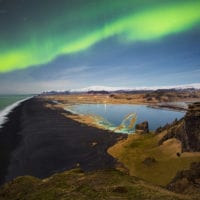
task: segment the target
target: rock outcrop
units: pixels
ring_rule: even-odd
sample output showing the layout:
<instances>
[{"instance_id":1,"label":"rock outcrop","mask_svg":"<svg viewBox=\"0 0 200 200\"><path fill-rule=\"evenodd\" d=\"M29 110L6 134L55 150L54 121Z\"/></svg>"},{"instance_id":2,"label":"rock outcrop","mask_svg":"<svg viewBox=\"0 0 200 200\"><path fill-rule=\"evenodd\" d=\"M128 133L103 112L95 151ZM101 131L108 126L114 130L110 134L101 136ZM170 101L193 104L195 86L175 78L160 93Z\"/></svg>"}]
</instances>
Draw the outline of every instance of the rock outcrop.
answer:
<instances>
[{"instance_id":1,"label":"rock outcrop","mask_svg":"<svg viewBox=\"0 0 200 200\"><path fill-rule=\"evenodd\" d=\"M183 193L192 193L196 191L196 190L200 190L200 162L195 162L191 164L190 169L181 171L179 171L172 181L167 185L167 189L168 189L174 192Z\"/></svg>"},{"instance_id":2,"label":"rock outcrop","mask_svg":"<svg viewBox=\"0 0 200 200\"><path fill-rule=\"evenodd\" d=\"M168 132L167 133L159 142L160 145L165 141L172 138L175 138L181 141L182 145L182 151L185 152L193 152L200 151L200 101L189 106L188 110L184 118L171 125L173 126L167 126L167 128L165 130Z\"/></svg>"},{"instance_id":3,"label":"rock outcrop","mask_svg":"<svg viewBox=\"0 0 200 200\"><path fill-rule=\"evenodd\" d=\"M195 103L190 106L189 105L189 109L185 117L185 130L187 134L188 139L188 143L190 150L195 151L200 151L200 101L199 103Z\"/></svg>"},{"instance_id":4,"label":"rock outcrop","mask_svg":"<svg viewBox=\"0 0 200 200\"><path fill-rule=\"evenodd\" d=\"M142 163L147 166L151 166L157 162L155 158L153 157L148 157L144 159Z\"/></svg>"},{"instance_id":5,"label":"rock outcrop","mask_svg":"<svg viewBox=\"0 0 200 200\"><path fill-rule=\"evenodd\" d=\"M136 124L135 128L137 133L145 134L149 133L149 129L148 122L146 121L139 124Z\"/></svg>"}]
</instances>

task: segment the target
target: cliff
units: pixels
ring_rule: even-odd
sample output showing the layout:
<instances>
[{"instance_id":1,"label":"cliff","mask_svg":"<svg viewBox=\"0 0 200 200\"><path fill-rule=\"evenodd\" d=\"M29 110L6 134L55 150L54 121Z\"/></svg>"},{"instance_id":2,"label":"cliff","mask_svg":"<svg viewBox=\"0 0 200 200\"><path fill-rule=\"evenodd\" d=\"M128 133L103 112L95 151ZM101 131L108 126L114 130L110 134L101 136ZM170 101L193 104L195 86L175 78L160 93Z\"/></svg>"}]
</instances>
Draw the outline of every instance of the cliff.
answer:
<instances>
[{"instance_id":1,"label":"cliff","mask_svg":"<svg viewBox=\"0 0 200 200\"><path fill-rule=\"evenodd\" d=\"M40 179L33 177L29 176L19 177L0 188L0 200L40 200L44 199L51 200L55 199L58 200L93 200L91 199L99 200L106 199L104 200L122 199L126 199L143 200L147 199L156 200L162 199L163 200L187 200L189 197L170 192L165 189L150 184L137 178L129 176L116 170L106 170L94 172L85 173L79 169L73 169L75 170L66 171L62 173L58 173L48 178L44 179Z\"/></svg>"},{"instance_id":2,"label":"cliff","mask_svg":"<svg viewBox=\"0 0 200 200\"><path fill-rule=\"evenodd\" d=\"M171 190L171 191L180 193L185 194L194 194L200 198L199 189L200 191L200 162L195 162L190 164L190 169L181 171L179 171L172 181L167 185L167 189Z\"/></svg>"},{"instance_id":3,"label":"cliff","mask_svg":"<svg viewBox=\"0 0 200 200\"><path fill-rule=\"evenodd\" d=\"M181 141L182 145L182 151L185 152L199 152L200 150L200 102L198 102L191 105L190 105L186 114L183 119L179 121L175 121L172 125L167 125L164 129L160 129L159 132L165 130L167 132L164 136L159 142L160 146L165 141L172 138L175 138Z\"/></svg>"}]
</instances>

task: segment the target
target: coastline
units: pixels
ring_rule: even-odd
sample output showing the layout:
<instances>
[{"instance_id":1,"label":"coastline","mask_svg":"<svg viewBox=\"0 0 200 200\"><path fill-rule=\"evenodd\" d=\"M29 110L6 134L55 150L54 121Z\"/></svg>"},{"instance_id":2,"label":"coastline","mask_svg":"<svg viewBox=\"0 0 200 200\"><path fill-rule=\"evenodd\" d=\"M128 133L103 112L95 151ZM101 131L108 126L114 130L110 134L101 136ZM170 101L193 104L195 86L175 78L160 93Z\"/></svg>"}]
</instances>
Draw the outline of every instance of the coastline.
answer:
<instances>
[{"instance_id":1,"label":"coastline","mask_svg":"<svg viewBox=\"0 0 200 200\"><path fill-rule=\"evenodd\" d=\"M69 112L64 110L60 107L56 106L56 102L35 97L23 103L15 109L19 109L17 116L19 128L16 133L19 137L18 144L14 150L10 153L10 161L4 183L11 181L10 183L4 185L0 191L2 195L10 197L10 194L16 195L12 192L13 188L17 195L26 196L35 192L31 188L36 187L35 194L38 199L38 188L42 188L40 191L42 195L46 189L49 191L53 188L59 187L58 191L60 191L60 186L68 180L77 180L76 184L85 185L86 176L90 174L88 188L96 182L102 184L105 191L105 186L109 182L104 180L103 173L108 172L109 180L113 180L113 171L104 169L111 169L115 168L120 171L114 171L121 174L120 170L128 174L128 185L124 188L130 188L130 178L137 177L134 182L137 186L145 181L149 184L148 188L157 188L160 192L162 185L162 189L170 182L179 170L188 170L190 163L199 161L199 153L187 152L181 153L181 157L178 157L176 152L181 152L181 142L175 139L168 141L162 145L157 144L165 132L163 132L158 135L150 132L149 134L138 134L125 136L115 137L117 134L100 130L87 125L78 123L68 117ZM120 189L124 179L118 178L114 185L119 184ZM148 158L155 158L155 163L143 163ZM101 175L98 179L93 179L100 171ZM30 191L28 186L24 188L24 184L30 184ZM66 171L77 167L83 170L78 169ZM81 179L78 173L76 172L81 172ZM81 187L77 187L78 192ZM35 177L26 176L24 175L30 175ZM70 193L65 190L67 195ZM14 109L10 114L16 111ZM170 192L166 190L165 194ZM75 172L76 176L71 173ZM35 178L40 177L42 180ZM186 199L190 199L189 195ZM67 173L70 176L66 177ZM126 194L122 193L123 197ZM75 187L73 185L73 192Z\"/></svg>"},{"instance_id":2,"label":"coastline","mask_svg":"<svg viewBox=\"0 0 200 200\"><path fill-rule=\"evenodd\" d=\"M114 168L117 162L116 160L107 153L107 149L119 140L128 137L124 134L118 134L81 124L73 120L62 115L62 114L68 112L61 109L57 109L53 110L45 106L47 102L51 104L52 102L35 97L23 102L11 111L8 115L8 119L0 130L0 153L1 166L0 171L0 184L7 182L18 176L31 175L40 178L45 178L57 172L61 172L79 166L85 171L92 171L110 168Z\"/></svg>"},{"instance_id":3,"label":"coastline","mask_svg":"<svg viewBox=\"0 0 200 200\"><path fill-rule=\"evenodd\" d=\"M18 101L12 104L7 106L2 110L0 112L0 128L2 128L2 127L6 122L8 119L8 117L6 116L10 115L8 114L22 103L25 101L27 101L29 99L33 98L33 96L29 97L28 97L24 99Z\"/></svg>"},{"instance_id":4,"label":"coastline","mask_svg":"<svg viewBox=\"0 0 200 200\"><path fill-rule=\"evenodd\" d=\"M148 102L148 98L143 94L136 94L132 95L126 94L77 94L72 94L70 95L48 95L40 96L40 98L55 102L57 104L56 107L60 108L64 108L64 106L70 106L80 104L108 104L115 105L120 104L120 105L124 104L129 105L142 105L153 108L158 109L162 109L175 111L186 112L189 104L199 101L199 98L179 98L167 101L157 101L153 100ZM72 112L73 114L77 114L78 113L73 113L73 110Z\"/></svg>"},{"instance_id":5,"label":"coastline","mask_svg":"<svg viewBox=\"0 0 200 200\"><path fill-rule=\"evenodd\" d=\"M187 110L187 108L183 108L178 106L173 106L166 104L161 105L157 104L158 105L148 105L147 107L153 108L156 109L160 109L174 111L182 112L186 112Z\"/></svg>"},{"instance_id":6,"label":"coastline","mask_svg":"<svg viewBox=\"0 0 200 200\"><path fill-rule=\"evenodd\" d=\"M5 178L9 164L12 152L16 149L19 144L21 140L21 136L18 134L20 131L22 127L21 126L21 119L20 119L22 114L23 104L27 101L24 101L24 102L15 107L11 110L9 112L4 118L5 120L0 129L0 159L1 163L0 168L0 185L4 183L5 182Z\"/></svg>"},{"instance_id":7,"label":"coastline","mask_svg":"<svg viewBox=\"0 0 200 200\"><path fill-rule=\"evenodd\" d=\"M63 109L61 110L66 111L68 112L63 114L65 117L70 118L82 124L88 125L99 129L116 132L116 133L131 134L135 133L136 132L131 132L115 131L118 127L113 126L109 126L103 125L101 118L98 117L98 115L92 114L84 114L80 112L73 110L72 106L81 105L96 105L92 100L92 98L90 103L76 103L76 101L73 105L72 102L68 103L66 102L64 103L50 99L46 98L53 104L47 104L47 108L48 107L54 110L55 109ZM144 103L136 104L118 104L110 102L106 104L101 102L102 103L97 103L103 105L134 105L143 106L155 109L162 110L178 112L184 113L188 110L187 109L186 107L181 107L181 104L185 104L183 105L186 106L188 105L184 102L174 102L166 103L148 104L142 104ZM154 131L157 129L152 129L150 130ZM164 124L160 126L164 126L166 124ZM169 123L171 122L167 122L165 123Z\"/></svg>"}]
</instances>

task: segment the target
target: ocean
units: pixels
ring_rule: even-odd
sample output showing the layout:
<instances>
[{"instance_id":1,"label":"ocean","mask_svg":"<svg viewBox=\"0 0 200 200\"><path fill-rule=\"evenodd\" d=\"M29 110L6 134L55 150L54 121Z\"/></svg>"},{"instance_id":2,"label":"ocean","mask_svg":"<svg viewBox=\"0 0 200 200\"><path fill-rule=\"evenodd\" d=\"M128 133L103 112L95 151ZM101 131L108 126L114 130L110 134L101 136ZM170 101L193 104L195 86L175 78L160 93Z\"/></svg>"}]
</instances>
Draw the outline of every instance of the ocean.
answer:
<instances>
[{"instance_id":1,"label":"ocean","mask_svg":"<svg viewBox=\"0 0 200 200\"><path fill-rule=\"evenodd\" d=\"M5 123L6 119L7 119L6 117L10 111L16 107L22 102L27 99L31 97L33 95L0 95L0 129L3 123Z\"/></svg>"}]
</instances>

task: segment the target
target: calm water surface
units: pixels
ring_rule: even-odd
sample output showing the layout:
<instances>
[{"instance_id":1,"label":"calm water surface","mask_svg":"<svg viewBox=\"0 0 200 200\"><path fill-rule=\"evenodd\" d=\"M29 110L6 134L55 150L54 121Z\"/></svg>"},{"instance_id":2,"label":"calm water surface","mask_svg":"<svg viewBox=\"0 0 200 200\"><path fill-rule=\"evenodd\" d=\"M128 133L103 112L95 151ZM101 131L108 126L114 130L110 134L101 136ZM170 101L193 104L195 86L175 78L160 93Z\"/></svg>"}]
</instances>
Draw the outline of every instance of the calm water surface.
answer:
<instances>
[{"instance_id":1,"label":"calm water surface","mask_svg":"<svg viewBox=\"0 0 200 200\"><path fill-rule=\"evenodd\" d=\"M73 112L81 114L86 114L95 115L103 117L106 121L110 122L113 126L114 127L116 127L120 125L122 121L128 114L135 113L137 117L136 123L140 123L144 121L148 121L150 130L154 130L161 126L163 126L167 123L172 123L175 119L179 119L183 117L185 113L184 112L168 110L151 108L143 105L136 105L112 104L81 104L79 105L75 105L69 108L73 111Z\"/></svg>"},{"instance_id":2,"label":"calm water surface","mask_svg":"<svg viewBox=\"0 0 200 200\"><path fill-rule=\"evenodd\" d=\"M26 98L30 96L31 95L0 95L0 111L4 109L6 107L18 101Z\"/></svg>"}]
</instances>

